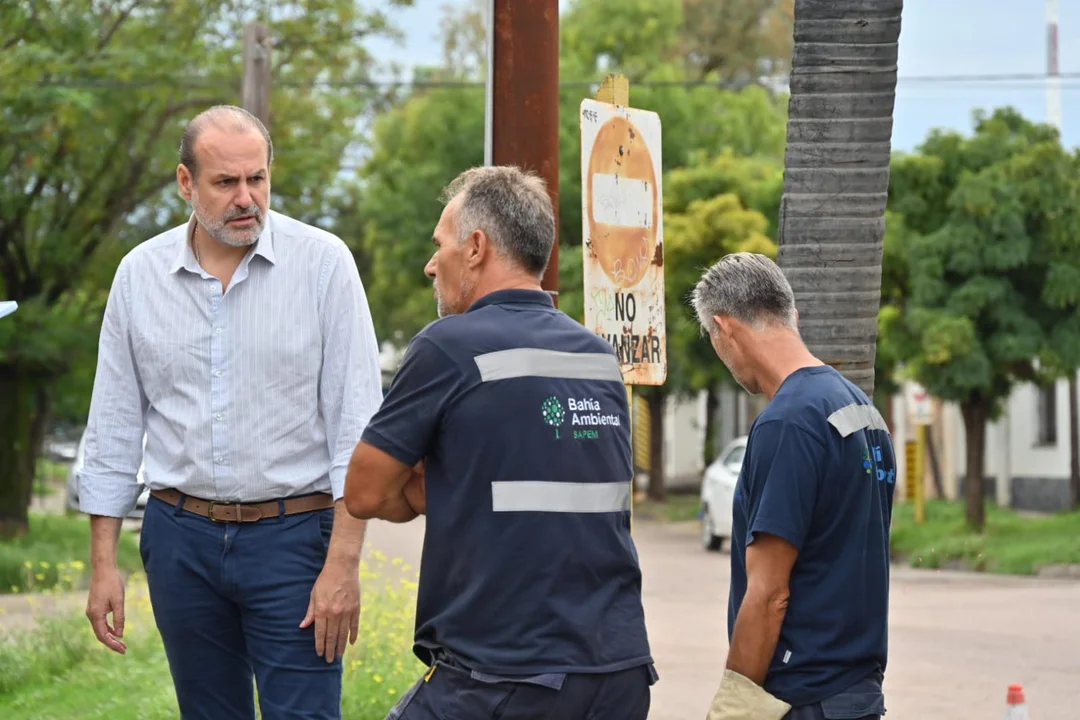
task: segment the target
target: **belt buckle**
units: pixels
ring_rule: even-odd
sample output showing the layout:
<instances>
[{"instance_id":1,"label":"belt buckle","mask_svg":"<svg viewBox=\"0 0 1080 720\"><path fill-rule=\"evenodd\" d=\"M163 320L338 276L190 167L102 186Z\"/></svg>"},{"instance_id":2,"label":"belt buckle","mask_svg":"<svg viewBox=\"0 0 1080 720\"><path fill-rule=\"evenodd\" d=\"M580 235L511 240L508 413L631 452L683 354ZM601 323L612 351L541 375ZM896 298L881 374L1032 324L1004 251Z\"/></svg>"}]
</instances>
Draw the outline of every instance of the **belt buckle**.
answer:
<instances>
[{"instance_id":1,"label":"belt buckle","mask_svg":"<svg viewBox=\"0 0 1080 720\"><path fill-rule=\"evenodd\" d=\"M232 503L219 503L215 501L208 501L207 516L212 522L219 523L226 523L228 520L219 520L214 517L213 513L215 506L219 505L226 506L232 505Z\"/></svg>"}]
</instances>

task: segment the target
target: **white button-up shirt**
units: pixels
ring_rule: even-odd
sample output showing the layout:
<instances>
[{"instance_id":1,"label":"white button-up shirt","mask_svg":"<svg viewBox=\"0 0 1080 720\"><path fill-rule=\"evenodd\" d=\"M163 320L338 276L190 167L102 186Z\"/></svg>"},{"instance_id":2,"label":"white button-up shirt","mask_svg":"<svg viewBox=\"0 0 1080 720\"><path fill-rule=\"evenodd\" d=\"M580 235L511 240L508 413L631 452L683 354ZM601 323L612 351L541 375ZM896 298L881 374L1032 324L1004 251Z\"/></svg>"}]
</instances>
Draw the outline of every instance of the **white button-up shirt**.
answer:
<instances>
[{"instance_id":1,"label":"white button-up shirt","mask_svg":"<svg viewBox=\"0 0 1080 720\"><path fill-rule=\"evenodd\" d=\"M136 479L141 462L145 462L145 481L151 489L174 488L192 497L224 502L256 502L315 492L330 492L336 500L343 496L346 469L354 447L382 399L378 348L366 296L352 253L337 236L271 211L261 237L241 262L226 290L195 261L189 241L195 218L139 245L124 257L117 269L103 318L97 368L84 446L85 463L79 475L79 506L85 513L122 518L133 509L141 490Z\"/></svg>"}]
</instances>

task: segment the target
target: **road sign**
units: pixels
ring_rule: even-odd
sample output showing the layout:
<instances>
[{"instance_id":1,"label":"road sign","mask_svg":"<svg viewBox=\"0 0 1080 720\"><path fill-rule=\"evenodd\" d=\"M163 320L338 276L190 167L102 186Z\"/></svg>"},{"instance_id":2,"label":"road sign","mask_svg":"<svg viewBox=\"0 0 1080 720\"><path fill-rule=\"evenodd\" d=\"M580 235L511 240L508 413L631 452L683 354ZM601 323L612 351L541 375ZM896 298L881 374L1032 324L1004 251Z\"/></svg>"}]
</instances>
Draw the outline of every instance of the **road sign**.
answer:
<instances>
[{"instance_id":1,"label":"road sign","mask_svg":"<svg viewBox=\"0 0 1080 720\"><path fill-rule=\"evenodd\" d=\"M610 342L618 356L626 385L663 385L667 369L663 253L661 153L661 123L657 113L586 99L581 102L582 214L585 325Z\"/></svg>"},{"instance_id":2,"label":"road sign","mask_svg":"<svg viewBox=\"0 0 1080 720\"><path fill-rule=\"evenodd\" d=\"M930 425L932 421L932 411L931 396L920 384L909 381L905 383L905 408L911 423L915 425Z\"/></svg>"}]
</instances>

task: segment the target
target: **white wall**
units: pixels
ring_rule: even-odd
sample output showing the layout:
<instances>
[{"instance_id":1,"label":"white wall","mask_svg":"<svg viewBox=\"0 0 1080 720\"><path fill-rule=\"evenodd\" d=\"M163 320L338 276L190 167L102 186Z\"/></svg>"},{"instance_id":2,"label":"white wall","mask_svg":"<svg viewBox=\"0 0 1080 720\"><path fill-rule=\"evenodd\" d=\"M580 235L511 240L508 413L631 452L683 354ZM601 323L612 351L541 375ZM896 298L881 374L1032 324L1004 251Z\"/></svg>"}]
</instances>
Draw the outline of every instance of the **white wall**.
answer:
<instances>
[{"instance_id":1,"label":"white wall","mask_svg":"<svg viewBox=\"0 0 1080 720\"><path fill-rule=\"evenodd\" d=\"M701 392L694 398L681 400L669 399L665 417L665 464L667 488L677 490L698 489L705 464L715 458L704 459L707 400L707 393ZM713 427L718 436L713 448L718 452L733 439L747 433L753 421L763 408L765 403L763 398L750 396L739 388L725 387L718 391L717 419Z\"/></svg>"},{"instance_id":2,"label":"white wall","mask_svg":"<svg viewBox=\"0 0 1080 720\"><path fill-rule=\"evenodd\" d=\"M700 486L700 480L704 467L703 457L706 417L707 395L703 392L690 399L668 399L664 420L665 450L665 473L666 485L670 489L696 488Z\"/></svg>"},{"instance_id":3,"label":"white wall","mask_svg":"<svg viewBox=\"0 0 1080 720\"><path fill-rule=\"evenodd\" d=\"M1038 476L1052 478L1069 478L1068 413L1068 382L1061 379L1056 385L1056 408L1057 442L1051 446L1041 446L1037 444L1038 421L1037 416L1038 389L1032 384L1024 384L1015 389L1008 402L1006 413L998 421L988 424L984 460L987 475L998 477L1007 462L1012 475ZM965 436L962 417L957 406L953 406L951 422L956 426L954 451L957 455L956 469L958 474L966 473Z\"/></svg>"}]
</instances>

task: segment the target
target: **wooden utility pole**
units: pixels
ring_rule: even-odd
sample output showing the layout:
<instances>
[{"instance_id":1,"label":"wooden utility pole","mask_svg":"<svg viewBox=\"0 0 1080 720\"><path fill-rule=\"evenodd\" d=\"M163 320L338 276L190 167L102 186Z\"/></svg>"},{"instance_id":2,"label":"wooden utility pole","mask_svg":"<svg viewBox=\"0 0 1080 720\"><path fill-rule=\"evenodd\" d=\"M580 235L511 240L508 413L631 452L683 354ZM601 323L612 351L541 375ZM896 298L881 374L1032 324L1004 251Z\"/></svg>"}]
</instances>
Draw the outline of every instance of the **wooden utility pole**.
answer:
<instances>
[{"instance_id":1,"label":"wooden utility pole","mask_svg":"<svg viewBox=\"0 0 1080 720\"><path fill-rule=\"evenodd\" d=\"M244 74L242 92L242 103L244 108L260 119L265 126L269 128L271 77L271 47L272 41L269 27L260 22L251 22L244 27Z\"/></svg>"},{"instance_id":2,"label":"wooden utility pole","mask_svg":"<svg viewBox=\"0 0 1080 720\"><path fill-rule=\"evenodd\" d=\"M541 284L558 306L559 147L559 0L489 0L488 94L485 153L485 163L493 165L514 165L538 173L546 182L555 212L556 240Z\"/></svg>"}]
</instances>

